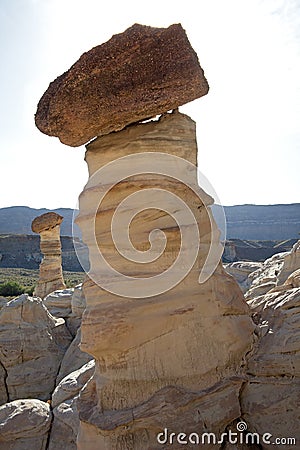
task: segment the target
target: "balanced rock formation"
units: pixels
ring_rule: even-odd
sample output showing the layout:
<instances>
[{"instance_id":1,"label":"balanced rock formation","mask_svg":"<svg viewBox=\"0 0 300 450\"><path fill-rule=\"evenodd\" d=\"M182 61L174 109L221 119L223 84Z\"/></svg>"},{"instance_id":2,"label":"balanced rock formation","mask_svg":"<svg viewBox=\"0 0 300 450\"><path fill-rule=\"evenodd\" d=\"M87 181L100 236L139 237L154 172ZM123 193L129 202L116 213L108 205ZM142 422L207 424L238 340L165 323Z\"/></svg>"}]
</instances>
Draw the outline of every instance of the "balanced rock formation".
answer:
<instances>
[{"instance_id":1,"label":"balanced rock formation","mask_svg":"<svg viewBox=\"0 0 300 450\"><path fill-rule=\"evenodd\" d=\"M89 250L89 272L83 285L86 307L82 320L81 350L95 357L95 373L81 391L75 406L71 398L56 406L79 411L80 427L77 441L78 449L154 450L162 447L156 436L165 428L174 433L186 433L209 430L218 436L240 416L239 392L245 380L244 356L251 350L254 325L250 317L249 309L237 284L224 270L220 262L223 249L220 244L220 235L210 209L213 199L197 186L197 150L195 122L175 109L179 106L206 94L209 89L196 55L180 24L161 29L135 25L85 54L70 69L51 84L39 103L36 118L37 127L46 134L58 136L67 145L78 146L97 136L88 146L86 156L90 178L80 198L80 213L77 220ZM58 380L66 376L65 368L71 366L63 362ZM55 415L63 421L63 410L57 410ZM160 115L159 120L136 123Z\"/></svg>"},{"instance_id":2,"label":"balanced rock formation","mask_svg":"<svg viewBox=\"0 0 300 450\"><path fill-rule=\"evenodd\" d=\"M35 119L37 127L44 133L53 136L58 136L62 143L73 146L78 146L86 143L94 137L122 129L127 125L168 111L204 95L208 93L208 85L195 52L192 48L184 31L180 24L173 25L166 29L135 24L124 32L114 36L107 42L84 53L76 63L66 72L53 81L39 102Z\"/></svg>"},{"instance_id":3,"label":"balanced rock formation","mask_svg":"<svg viewBox=\"0 0 300 450\"><path fill-rule=\"evenodd\" d=\"M81 349L93 355L96 361L95 374L81 394L78 405L81 422L77 448L87 450L97 448L138 450L161 448L156 436L165 426L171 432L192 432L209 430L219 435L234 420L240 416L239 392L244 380L243 361L252 344L253 325L243 296L235 281L223 269L218 258L211 270L212 276L199 285L199 277L209 256L211 246L216 250L219 245L219 235L209 206L214 200L198 187L198 195L184 182L167 176L170 160L161 154L175 158L174 169L178 166L183 177L187 176L197 186L197 171L179 163L179 158L195 166L197 149L195 122L185 115L176 112L164 115L157 121L128 126L125 130L98 138L87 146L86 159L91 177L80 197L80 212L77 221L82 231L84 242L89 246L90 266L89 278L83 284L87 307L83 316ZM200 248L188 274L171 288L157 292L164 284L155 279L172 264L177 255L184 255L182 265L171 273L171 277L183 273L196 242L188 236L186 247L180 248L180 232L187 228L192 235L192 220L184 206L190 207L200 235ZM133 262L136 249L142 252L149 248L149 235L153 229L162 229L167 236L167 243L163 254L153 262L145 263ZM178 203L169 198L171 213L159 207L160 194L156 191L141 204L136 199L131 206L126 206L126 200L150 189L164 189L183 200ZM150 154L153 165L148 161L147 172L126 177L115 184L122 171L137 170L138 159ZM125 228L123 220L134 206L142 208L129 225L135 248L131 248L122 233ZM117 207L123 204L125 208L120 211L115 224L121 250L127 252L121 258L111 236L111 224ZM106 261L126 277L119 280L101 261L99 247ZM144 278L145 287L130 290L131 275ZM110 169L107 178L101 170L118 158L123 158L117 170ZM180 225L173 219L181 208L183 212ZM152 238L151 245L155 252L161 238ZM101 194L109 187L109 192L99 205ZM124 294L111 292L116 288L123 290ZM133 166L132 156L137 158ZM150 284L145 282L150 276Z\"/></svg>"},{"instance_id":4,"label":"balanced rock formation","mask_svg":"<svg viewBox=\"0 0 300 450\"><path fill-rule=\"evenodd\" d=\"M63 278L62 269L61 249L60 232L60 225L63 219L63 217L53 212L49 212L35 218L32 223L32 231L40 234L40 247L44 257L40 266L40 271L39 280L34 293L37 296L43 299L53 291L66 288Z\"/></svg>"},{"instance_id":5,"label":"balanced rock formation","mask_svg":"<svg viewBox=\"0 0 300 450\"><path fill-rule=\"evenodd\" d=\"M2 367L5 371L5 376L3 381L7 395L7 401L11 401L24 398L36 398L42 400L49 400L56 384L56 379L64 354L71 342L71 336L66 327L64 319L53 318L39 298L30 298L26 293L19 297L8 302L0 311L0 376Z\"/></svg>"}]
</instances>

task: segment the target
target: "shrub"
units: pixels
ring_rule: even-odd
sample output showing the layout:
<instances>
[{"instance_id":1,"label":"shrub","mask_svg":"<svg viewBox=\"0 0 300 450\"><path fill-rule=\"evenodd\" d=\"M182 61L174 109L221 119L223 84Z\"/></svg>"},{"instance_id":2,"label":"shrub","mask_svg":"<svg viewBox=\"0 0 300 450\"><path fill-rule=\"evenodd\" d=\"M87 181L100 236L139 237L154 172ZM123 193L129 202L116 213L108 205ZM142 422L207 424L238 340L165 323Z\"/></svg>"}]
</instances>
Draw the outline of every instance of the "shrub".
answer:
<instances>
[{"instance_id":1,"label":"shrub","mask_svg":"<svg viewBox=\"0 0 300 450\"><path fill-rule=\"evenodd\" d=\"M6 297L16 296L21 294L24 293L25 290L23 286L16 282L12 281L8 281L0 285L0 295Z\"/></svg>"},{"instance_id":2,"label":"shrub","mask_svg":"<svg viewBox=\"0 0 300 450\"><path fill-rule=\"evenodd\" d=\"M24 291L26 292L24 293L28 293L31 297L33 294L35 286L31 286L29 287L25 287Z\"/></svg>"}]
</instances>

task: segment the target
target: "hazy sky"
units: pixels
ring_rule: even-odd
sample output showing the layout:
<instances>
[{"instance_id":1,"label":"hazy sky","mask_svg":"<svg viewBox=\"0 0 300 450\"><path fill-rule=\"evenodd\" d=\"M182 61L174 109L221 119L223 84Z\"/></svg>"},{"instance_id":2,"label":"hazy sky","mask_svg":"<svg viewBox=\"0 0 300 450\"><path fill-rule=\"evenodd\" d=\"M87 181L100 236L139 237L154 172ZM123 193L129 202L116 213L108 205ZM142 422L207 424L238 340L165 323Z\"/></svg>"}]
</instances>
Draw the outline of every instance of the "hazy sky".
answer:
<instances>
[{"instance_id":1,"label":"hazy sky","mask_svg":"<svg viewBox=\"0 0 300 450\"><path fill-rule=\"evenodd\" d=\"M205 71L210 87L209 95L180 108L197 122L199 168L210 181L224 205L251 203L262 204L299 202L300 132L300 0L171 0L132 1L70 0L0 0L1 92L0 179L1 195L0 206L24 205L39 208L75 207L78 196L87 180L87 171L84 159L84 147L72 148L61 144L58 139L44 135L35 128L34 117L37 103L51 81L70 67L83 52L109 39L112 35L123 31L134 23L163 27L179 22L183 25Z\"/></svg>"}]
</instances>

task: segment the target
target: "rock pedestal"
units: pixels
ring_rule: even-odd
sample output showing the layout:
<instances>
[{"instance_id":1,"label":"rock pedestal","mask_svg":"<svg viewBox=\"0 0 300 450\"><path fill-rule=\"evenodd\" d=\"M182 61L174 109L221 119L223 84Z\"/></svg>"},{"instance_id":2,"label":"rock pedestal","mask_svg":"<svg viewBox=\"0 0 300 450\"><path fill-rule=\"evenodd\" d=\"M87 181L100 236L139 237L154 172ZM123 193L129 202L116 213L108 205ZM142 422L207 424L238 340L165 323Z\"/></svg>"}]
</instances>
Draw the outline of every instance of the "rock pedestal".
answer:
<instances>
[{"instance_id":1,"label":"rock pedestal","mask_svg":"<svg viewBox=\"0 0 300 450\"><path fill-rule=\"evenodd\" d=\"M210 209L212 198L198 187L197 195L186 183L163 173L170 173L170 164L174 163L173 172L197 185L197 173L181 163L179 157L195 165L197 147L196 143L195 122L179 112L163 115L160 120L131 126L122 131L98 138L87 146L86 158L90 174L89 181L80 197L80 212L77 221L82 231L83 239L89 248L90 266L89 276L83 286L87 307L83 316L81 349L93 355L96 361L95 374L81 395L78 406L81 423L78 439L78 450L107 449L134 450L163 448L157 441L157 434L167 427L170 432L201 432L207 430L218 435L235 419L240 416L239 391L244 381L243 360L252 343L253 324L242 294L233 278L225 273L220 263L209 254L211 247L218 251L219 237ZM115 181L132 168L139 169L139 158L150 154L148 173L134 174L113 185ZM193 224L188 208L194 217L200 238L200 248L188 272L184 272L197 242L193 240ZM212 276L199 285L199 274L203 272L208 257ZM134 262L134 258L144 258L150 246L156 258L151 262ZM158 248L162 241L161 234L150 234L159 229L165 233L167 240L164 250L160 255ZM129 245L124 233L126 220L130 215L129 232L134 248ZM128 277L120 278L107 267L100 258L100 251L107 262L117 271ZM173 264L178 255L184 259L168 276L166 269ZM161 193L155 189L167 191L173 195L160 205ZM179 159L165 165L161 152ZM170 289L165 289L165 279L155 278L162 273L173 284ZM131 286L132 276L137 280L144 278L135 290ZM119 167L108 165L118 158L123 158ZM142 193L149 196L143 200L134 197ZM173 281L183 273L187 275L177 283ZM116 228L113 241L111 230L112 222ZM110 187L101 204L99 198ZM140 211L137 215L131 213L135 206ZM119 243L123 256L115 249ZM108 176L102 171L103 167L108 167ZM131 204L126 203L128 198L134 199ZM173 218L181 217L181 224Z\"/></svg>"},{"instance_id":2,"label":"rock pedestal","mask_svg":"<svg viewBox=\"0 0 300 450\"><path fill-rule=\"evenodd\" d=\"M49 294L54 291L66 288L63 278L61 252L60 229L60 225L64 217L52 212L48 212L34 219L32 223L32 231L40 234L40 247L44 257L40 266L39 280L35 290L34 295L43 299Z\"/></svg>"}]
</instances>

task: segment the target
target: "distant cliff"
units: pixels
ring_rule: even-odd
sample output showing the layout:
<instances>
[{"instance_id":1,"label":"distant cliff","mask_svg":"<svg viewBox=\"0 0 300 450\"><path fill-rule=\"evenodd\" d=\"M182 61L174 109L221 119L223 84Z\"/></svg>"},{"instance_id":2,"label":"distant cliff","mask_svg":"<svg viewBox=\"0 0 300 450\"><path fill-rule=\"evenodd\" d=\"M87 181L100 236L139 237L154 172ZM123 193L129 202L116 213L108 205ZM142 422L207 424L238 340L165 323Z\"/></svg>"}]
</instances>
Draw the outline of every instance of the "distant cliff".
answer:
<instances>
[{"instance_id":1,"label":"distant cliff","mask_svg":"<svg viewBox=\"0 0 300 450\"><path fill-rule=\"evenodd\" d=\"M266 241L271 240L299 239L300 227L300 203L294 204L262 205L248 205L226 206L225 210L227 225L227 238L243 239L250 240L262 240Z\"/></svg>"},{"instance_id":2,"label":"distant cliff","mask_svg":"<svg viewBox=\"0 0 300 450\"><path fill-rule=\"evenodd\" d=\"M64 219L61 225L61 235L66 236L72 236L72 226L74 209L66 208L62 208L51 210L44 208L40 209L36 209L25 206L11 206L13 207L0 208L0 234L32 234L31 225L33 219L47 212L52 211L64 217ZM74 227L74 236L80 236L80 231L76 224Z\"/></svg>"},{"instance_id":3,"label":"distant cliff","mask_svg":"<svg viewBox=\"0 0 300 450\"><path fill-rule=\"evenodd\" d=\"M227 239L258 240L266 241L273 240L278 240L299 239L300 227L300 203L295 204L277 205L248 205L226 206L224 207L227 223ZM47 209L37 209L21 206L14 206L0 209L0 234L32 234L31 227L32 220L37 216L50 211ZM53 211L65 217L61 227L61 234L65 236L72 236L72 226L73 210L68 208L61 208ZM75 225L74 230L74 236L80 237L80 229ZM213 206L215 213L218 214L219 206Z\"/></svg>"},{"instance_id":4,"label":"distant cliff","mask_svg":"<svg viewBox=\"0 0 300 450\"><path fill-rule=\"evenodd\" d=\"M43 256L40 251L39 235L23 235L7 234L5 235L0 235L0 268L13 268L38 269ZM297 239L292 239L285 241L254 241L235 239L226 242L225 250L223 256L223 262L232 262L241 260L248 261L262 261L277 253L289 251ZM62 260L63 270L70 271L83 271L74 248L75 241L76 248L80 253L81 261L83 257L85 267L88 267L88 251L86 246L76 237L73 242L73 238L68 236L61 236L62 248Z\"/></svg>"},{"instance_id":5,"label":"distant cliff","mask_svg":"<svg viewBox=\"0 0 300 450\"><path fill-rule=\"evenodd\" d=\"M0 235L0 268L15 268L38 269L43 256L40 251L40 237L37 235L18 235L12 234L10 235ZM77 258L73 243L72 237L66 236L61 236L62 250L62 262L63 270L70 271L83 271L83 270ZM80 244L79 239L75 239L79 246Z\"/></svg>"}]
</instances>

